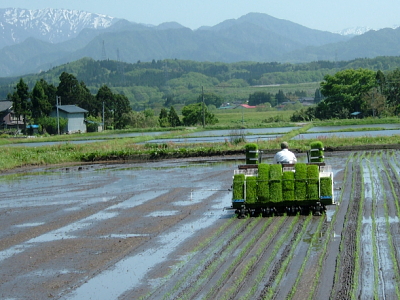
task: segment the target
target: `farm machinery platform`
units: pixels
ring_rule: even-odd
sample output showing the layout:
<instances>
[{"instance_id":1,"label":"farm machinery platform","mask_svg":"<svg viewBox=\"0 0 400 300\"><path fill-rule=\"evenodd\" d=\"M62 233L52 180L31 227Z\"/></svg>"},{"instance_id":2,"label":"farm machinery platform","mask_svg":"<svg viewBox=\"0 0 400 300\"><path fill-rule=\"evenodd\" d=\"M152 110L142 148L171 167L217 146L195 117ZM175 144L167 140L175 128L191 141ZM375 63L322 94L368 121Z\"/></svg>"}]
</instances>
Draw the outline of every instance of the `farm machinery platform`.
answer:
<instances>
[{"instance_id":1,"label":"farm machinery platform","mask_svg":"<svg viewBox=\"0 0 400 300\"><path fill-rule=\"evenodd\" d=\"M239 218L243 218L247 216L257 216L261 215L266 217L276 215L281 215L285 213L289 215L306 214L320 215L326 211L326 206L335 204L333 189L333 174L330 166L325 164L324 160L322 142L313 142L307 154L308 158L308 163L284 164L268 164L262 163L262 152L258 150L256 144L250 144L246 145L246 165L238 165L238 169L234 170L232 189L232 207Z\"/></svg>"}]
</instances>

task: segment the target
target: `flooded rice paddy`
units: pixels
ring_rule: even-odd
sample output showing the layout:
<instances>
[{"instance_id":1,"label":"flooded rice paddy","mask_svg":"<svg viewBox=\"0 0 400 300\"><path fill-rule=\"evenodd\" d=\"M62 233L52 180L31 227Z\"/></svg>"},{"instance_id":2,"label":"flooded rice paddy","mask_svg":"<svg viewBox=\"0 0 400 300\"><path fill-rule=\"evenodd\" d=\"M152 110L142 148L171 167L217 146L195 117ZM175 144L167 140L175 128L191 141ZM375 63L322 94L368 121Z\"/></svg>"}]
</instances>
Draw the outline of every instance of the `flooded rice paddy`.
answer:
<instances>
[{"instance_id":1,"label":"flooded rice paddy","mask_svg":"<svg viewBox=\"0 0 400 300\"><path fill-rule=\"evenodd\" d=\"M199 132L185 133L179 136L172 138L159 138L159 135L171 133L169 132L146 132L109 135L106 138L138 137L139 136L151 136L155 138L144 142L140 142L140 144L151 143L155 144L168 143L174 143L178 144L187 143L197 144L202 143L219 143L230 142L236 138L244 138L249 142L266 141L282 137L283 135L299 128L300 127L281 127L279 128L259 128L247 129L225 130L208 130ZM334 126L316 127L310 128L307 133L299 134L292 138L293 140L306 139L317 139L335 137L359 137L366 136L370 137L400 135L400 124L371 124L369 125ZM63 142L35 142L12 144L6 146L19 146L36 147L63 144L80 144L106 141L103 139L94 139L90 140L79 139ZM350 129L358 129L361 131L341 132L336 132L342 130L347 130ZM378 130L373 130L374 127Z\"/></svg>"},{"instance_id":2,"label":"flooded rice paddy","mask_svg":"<svg viewBox=\"0 0 400 300\"><path fill-rule=\"evenodd\" d=\"M38 168L0 176L0 187L4 195L0 200L0 295L2 299L226 299L351 299L399 299L400 205L397 192L400 188L400 152L396 150L326 153L326 163L333 167L336 205L329 207L326 215L238 219L230 208L232 171L244 161L239 157L232 157L228 160L173 160L153 162ZM304 162L305 156L299 155L299 160ZM267 156L265 162L270 163L272 158Z\"/></svg>"}]
</instances>

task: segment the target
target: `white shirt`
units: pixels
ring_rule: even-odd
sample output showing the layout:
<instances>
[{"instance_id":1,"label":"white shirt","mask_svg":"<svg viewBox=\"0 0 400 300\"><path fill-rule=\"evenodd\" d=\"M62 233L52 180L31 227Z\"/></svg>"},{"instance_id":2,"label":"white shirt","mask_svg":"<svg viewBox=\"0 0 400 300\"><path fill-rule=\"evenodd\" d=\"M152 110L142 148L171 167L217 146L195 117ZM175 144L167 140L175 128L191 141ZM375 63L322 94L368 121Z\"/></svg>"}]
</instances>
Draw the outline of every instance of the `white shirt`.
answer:
<instances>
[{"instance_id":1,"label":"white shirt","mask_svg":"<svg viewBox=\"0 0 400 300\"><path fill-rule=\"evenodd\" d=\"M275 164L280 163L296 163L297 161L296 157L293 152L292 152L287 149L282 149L282 150L276 153L274 157L273 163Z\"/></svg>"}]
</instances>

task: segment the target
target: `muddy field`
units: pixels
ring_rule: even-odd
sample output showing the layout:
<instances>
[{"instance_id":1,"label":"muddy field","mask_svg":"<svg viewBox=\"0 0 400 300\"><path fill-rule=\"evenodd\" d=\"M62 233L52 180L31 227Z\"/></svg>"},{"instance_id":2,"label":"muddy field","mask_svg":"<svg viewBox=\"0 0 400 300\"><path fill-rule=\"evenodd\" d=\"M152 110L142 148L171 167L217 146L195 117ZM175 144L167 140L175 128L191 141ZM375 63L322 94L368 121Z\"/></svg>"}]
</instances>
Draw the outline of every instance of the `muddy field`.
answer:
<instances>
[{"instance_id":1,"label":"muddy field","mask_svg":"<svg viewBox=\"0 0 400 300\"><path fill-rule=\"evenodd\" d=\"M399 257L400 245L399 224L400 154L398 150L352 152L326 153L326 163L331 165L334 173L335 198L339 205L330 207L324 217L302 216L238 219L230 208L233 169L242 162L239 158L207 160L187 160L121 164L51 167L3 174L0 179L0 298L7 299L296 299L400 299Z\"/></svg>"}]
</instances>

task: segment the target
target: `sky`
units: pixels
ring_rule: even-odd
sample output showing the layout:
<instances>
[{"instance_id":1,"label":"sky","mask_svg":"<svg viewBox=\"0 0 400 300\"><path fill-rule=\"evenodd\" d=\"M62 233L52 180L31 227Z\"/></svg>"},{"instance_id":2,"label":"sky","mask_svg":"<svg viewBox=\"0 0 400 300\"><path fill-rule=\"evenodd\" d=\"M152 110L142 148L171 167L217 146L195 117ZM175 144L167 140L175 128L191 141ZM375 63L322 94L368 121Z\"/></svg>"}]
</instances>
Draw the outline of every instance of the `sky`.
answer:
<instances>
[{"instance_id":1,"label":"sky","mask_svg":"<svg viewBox=\"0 0 400 300\"><path fill-rule=\"evenodd\" d=\"M383 0L379 1L365 0L337 0L333 1L321 0L111 0L107 1L101 0L1 0L0 8L22 8L29 9L58 8L79 10L106 15L138 23L157 25L166 22L177 22L186 27L196 29L202 26L212 26L229 19L236 19L251 12L264 13L276 18L291 21L309 28L333 32L355 27L368 27L374 29L378 29L400 25L400 0Z\"/></svg>"}]
</instances>

